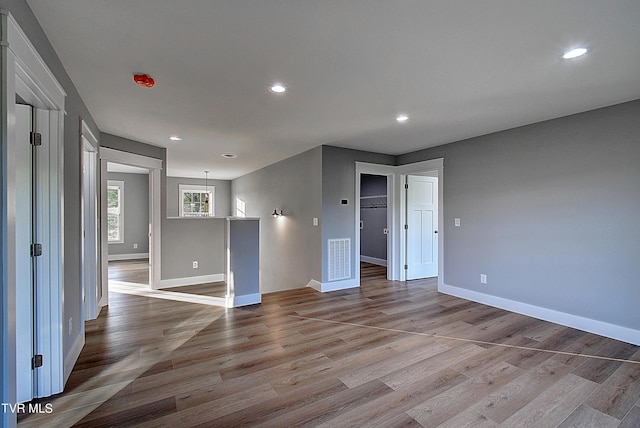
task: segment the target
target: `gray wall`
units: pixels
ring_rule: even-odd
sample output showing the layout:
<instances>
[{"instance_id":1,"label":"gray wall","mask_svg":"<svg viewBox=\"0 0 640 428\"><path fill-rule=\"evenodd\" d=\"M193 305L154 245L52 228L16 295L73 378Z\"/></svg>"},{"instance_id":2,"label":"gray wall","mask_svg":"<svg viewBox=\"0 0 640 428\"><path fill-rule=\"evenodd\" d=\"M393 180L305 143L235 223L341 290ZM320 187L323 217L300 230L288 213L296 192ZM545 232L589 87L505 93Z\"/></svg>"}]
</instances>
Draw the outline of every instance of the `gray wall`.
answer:
<instances>
[{"instance_id":1,"label":"gray wall","mask_svg":"<svg viewBox=\"0 0 640 428\"><path fill-rule=\"evenodd\" d=\"M101 145L114 149L163 160L161 199L161 278L163 280L224 273L224 219L179 219L167 217L167 204L166 149L119 137L108 134L101 134ZM192 262L197 260L200 264L197 269L192 269Z\"/></svg>"},{"instance_id":2,"label":"gray wall","mask_svg":"<svg viewBox=\"0 0 640 428\"><path fill-rule=\"evenodd\" d=\"M232 181L232 202L237 197L245 201L247 217L260 217L260 246L261 292L265 293L303 287L311 280L321 281L321 226L313 226L313 217L319 218L319 224L323 224L321 201L322 149L318 147L311 150L256 171ZM284 210L284 217L276 219L270 216L276 206Z\"/></svg>"},{"instance_id":3,"label":"gray wall","mask_svg":"<svg viewBox=\"0 0 640 428\"><path fill-rule=\"evenodd\" d=\"M0 0L0 8L11 13L67 94L65 101L64 130L64 263L63 272L64 288L63 319L64 325L68 325L69 318L73 318L73 329L70 334L64 334L63 356L66 357L80 334L81 323L76 321L82 319L82 296L80 272L81 231L80 190L81 178L80 163L81 158L80 127L80 119L84 119L94 134L98 135L99 131L91 115L65 70L57 55L25 0Z\"/></svg>"},{"instance_id":4,"label":"gray wall","mask_svg":"<svg viewBox=\"0 0 640 428\"><path fill-rule=\"evenodd\" d=\"M214 215L217 217L224 217L232 215L231 200L231 181L227 180L216 180L208 179L206 185L215 187L214 196ZM167 213L168 217L178 217L180 200L179 195L179 185L184 184L205 185L205 179L200 179L177 177L167 177Z\"/></svg>"},{"instance_id":5,"label":"gray wall","mask_svg":"<svg viewBox=\"0 0 640 428\"><path fill-rule=\"evenodd\" d=\"M640 100L506 131L401 156L401 165L444 156L444 197L445 251L444 280L446 284L558 311L640 330L640 288L637 283L640 276L640 224L637 217L640 209ZM488 285L479 285L479 273L488 274ZM461 218L461 228L453 227L455 217Z\"/></svg>"},{"instance_id":6,"label":"gray wall","mask_svg":"<svg viewBox=\"0 0 640 428\"><path fill-rule=\"evenodd\" d=\"M322 146L322 255L326 255L328 250L328 239L351 238L351 266L359 266L359 255L355 254L355 161L390 165L394 165L396 161L396 156L378 154L329 146ZM322 282L328 282L328 262L327 257L323 257L322 266ZM348 205L341 205L342 199L348 199ZM356 272L352 269L351 278L355 279Z\"/></svg>"},{"instance_id":7,"label":"gray wall","mask_svg":"<svg viewBox=\"0 0 640 428\"><path fill-rule=\"evenodd\" d=\"M225 273L225 218L192 218L188 219L172 218L163 221L162 228L161 276L163 280ZM198 261L198 268L194 269L192 265L192 261Z\"/></svg>"},{"instance_id":8,"label":"gray wall","mask_svg":"<svg viewBox=\"0 0 640 428\"><path fill-rule=\"evenodd\" d=\"M360 232L361 243L360 250L361 255L383 260L387 260L387 237L382 230L388 227L387 220L387 207L376 207L374 208L360 208L360 220L363 226ZM361 197L387 195L387 177L385 176L362 174L361 179Z\"/></svg>"},{"instance_id":9,"label":"gray wall","mask_svg":"<svg viewBox=\"0 0 640 428\"><path fill-rule=\"evenodd\" d=\"M109 180L116 180L124 182L124 243L109 243L108 247L109 255L114 255L144 253L149 253L149 240L148 236L149 230L149 174L118 173L111 172L107 175ZM137 244L137 249L134 249L134 244Z\"/></svg>"},{"instance_id":10,"label":"gray wall","mask_svg":"<svg viewBox=\"0 0 640 428\"><path fill-rule=\"evenodd\" d=\"M229 246L229 265L231 274L233 281L229 283L232 288L235 296L250 295L260 293L259 239L260 220L246 219L244 220L233 220L229 222L227 231Z\"/></svg>"}]
</instances>

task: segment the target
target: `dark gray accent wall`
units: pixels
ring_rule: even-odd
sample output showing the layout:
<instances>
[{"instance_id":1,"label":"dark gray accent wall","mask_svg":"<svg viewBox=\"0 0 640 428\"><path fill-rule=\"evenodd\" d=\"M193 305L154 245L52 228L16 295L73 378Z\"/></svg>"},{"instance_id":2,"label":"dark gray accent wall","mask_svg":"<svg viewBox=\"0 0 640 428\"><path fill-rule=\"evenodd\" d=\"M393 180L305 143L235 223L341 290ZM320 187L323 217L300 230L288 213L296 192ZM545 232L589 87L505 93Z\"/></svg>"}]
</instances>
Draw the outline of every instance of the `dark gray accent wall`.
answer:
<instances>
[{"instance_id":1,"label":"dark gray accent wall","mask_svg":"<svg viewBox=\"0 0 640 428\"><path fill-rule=\"evenodd\" d=\"M80 140L80 119L84 120L94 134L98 135L99 131L95 122L49 41L25 0L0 0L0 8L11 13L63 88L67 95L65 99L64 136L64 245L64 258L63 275L64 287L63 320L67 326L69 318L73 318L73 329L70 334L64 334L63 354L66 358L80 333L81 323L76 321L82 319L82 295L80 274L81 230L80 192L81 176L80 163L82 150Z\"/></svg>"},{"instance_id":2,"label":"dark gray accent wall","mask_svg":"<svg viewBox=\"0 0 640 428\"><path fill-rule=\"evenodd\" d=\"M640 329L640 312L637 307L640 297L640 225L638 218L640 209L640 100L557 119L400 156L399 163L406 164L429 159L444 157L444 211L445 237L444 282L450 285L633 329ZM480 273L488 275L488 285L480 285ZM455 217L461 218L461 227L453 227Z\"/></svg>"},{"instance_id":3,"label":"dark gray accent wall","mask_svg":"<svg viewBox=\"0 0 640 428\"><path fill-rule=\"evenodd\" d=\"M208 179L206 185L215 187L214 196L214 211L215 217L226 217L232 215L231 198L231 180L218 180ZM179 185L184 184L205 185L204 178L200 179L177 177L167 177L167 217L178 217L180 200L179 195Z\"/></svg>"},{"instance_id":4,"label":"dark gray accent wall","mask_svg":"<svg viewBox=\"0 0 640 428\"><path fill-rule=\"evenodd\" d=\"M112 172L108 174L108 180L116 180L124 182L124 243L109 243L108 250L110 255L114 255L144 253L149 253L149 174L115 173ZM134 244L137 244L137 248L134 248Z\"/></svg>"},{"instance_id":5,"label":"dark gray accent wall","mask_svg":"<svg viewBox=\"0 0 640 428\"><path fill-rule=\"evenodd\" d=\"M369 207L365 204L361 204L360 215L360 220L362 224L360 232L360 255L374 258L382 260L387 260L387 236L383 230L388 227L387 220L387 210L386 206L377 205L374 207ZM387 196L387 177L385 176L362 174L361 179L361 197L376 196Z\"/></svg>"},{"instance_id":6,"label":"dark gray accent wall","mask_svg":"<svg viewBox=\"0 0 640 428\"><path fill-rule=\"evenodd\" d=\"M355 279L356 273L355 268L359 268L359 255L355 254L355 161L391 165L395 165L397 156L379 154L329 146L322 146L322 254L326 256L328 249L328 239L351 238L351 266L355 267L351 273L351 278ZM328 262L327 257L323 257L322 266L322 282L328 282ZM341 204L341 199L347 199L348 205Z\"/></svg>"},{"instance_id":7,"label":"dark gray accent wall","mask_svg":"<svg viewBox=\"0 0 640 428\"><path fill-rule=\"evenodd\" d=\"M322 217L322 149L319 147L271 165L232 181L231 193L233 205L238 197L246 203L246 216L260 218L260 250L261 292L265 293L303 287L311 280L321 281L321 226L313 226L313 218L319 218L319 224L324 224ZM272 218L271 214L275 207L282 209L285 215L280 218Z\"/></svg>"},{"instance_id":8,"label":"dark gray accent wall","mask_svg":"<svg viewBox=\"0 0 640 428\"><path fill-rule=\"evenodd\" d=\"M162 231L161 276L163 280L218 274L223 274L225 270L225 218L194 218L188 219L172 218L163 220ZM198 268L194 269L192 265L192 261L198 261Z\"/></svg>"}]
</instances>

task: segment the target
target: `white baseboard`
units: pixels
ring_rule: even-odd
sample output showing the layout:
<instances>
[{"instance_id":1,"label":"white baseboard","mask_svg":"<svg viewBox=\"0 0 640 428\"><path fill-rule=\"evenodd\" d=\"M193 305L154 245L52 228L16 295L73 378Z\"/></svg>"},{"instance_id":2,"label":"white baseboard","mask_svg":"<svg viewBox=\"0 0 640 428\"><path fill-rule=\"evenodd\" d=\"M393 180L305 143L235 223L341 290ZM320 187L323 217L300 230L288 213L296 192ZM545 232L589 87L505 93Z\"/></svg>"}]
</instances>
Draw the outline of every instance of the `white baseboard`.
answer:
<instances>
[{"instance_id":1,"label":"white baseboard","mask_svg":"<svg viewBox=\"0 0 640 428\"><path fill-rule=\"evenodd\" d=\"M207 275L188 277L169 279L161 279L158 283L156 288L159 289L193 285L214 282L225 282L225 274L211 274Z\"/></svg>"},{"instance_id":2,"label":"white baseboard","mask_svg":"<svg viewBox=\"0 0 640 428\"><path fill-rule=\"evenodd\" d=\"M149 253L132 253L130 254L109 254L108 257L108 261L133 260L144 259L148 259L149 257Z\"/></svg>"},{"instance_id":3,"label":"white baseboard","mask_svg":"<svg viewBox=\"0 0 640 428\"><path fill-rule=\"evenodd\" d=\"M636 345L640 345L640 331L625 327L561 312L520 302L485 294L470 290L453 286L442 284L438 289L440 292L484 304L517 313L596 334L630 343Z\"/></svg>"},{"instance_id":4,"label":"white baseboard","mask_svg":"<svg viewBox=\"0 0 640 428\"><path fill-rule=\"evenodd\" d=\"M322 285L321 283L313 279L309 281L309 282L306 286L314 289L319 292L322 292Z\"/></svg>"},{"instance_id":5,"label":"white baseboard","mask_svg":"<svg viewBox=\"0 0 640 428\"><path fill-rule=\"evenodd\" d=\"M387 260L361 255L360 257L360 261L386 267L387 265Z\"/></svg>"},{"instance_id":6,"label":"white baseboard","mask_svg":"<svg viewBox=\"0 0 640 428\"><path fill-rule=\"evenodd\" d=\"M85 343L85 335L83 331L76 339L69 353L64 360L64 366L63 370L64 380L65 385L72 371L74 366L78 359L83 347Z\"/></svg>"},{"instance_id":7,"label":"white baseboard","mask_svg":"<svg viewBox=\"0 0 640 428\"><path fill-rule=\"evenodd\" d=\"M337 281L321 283L315 280L310 280L306 287L310 287L320 292L327 292L360 287L356 279L349 279L347 280Z\"/></svg>"},{"instance_id":8,"label":"white baseboard","mask_svg":"<svg viewBox=\"0 0 640 428\"><path fill-rule=\"evenodd\" d=\"M231 308L244 306L257 304L261 303L261 293L255 293L253 294L237 296L226 296L226 307Z\"/></svg>"}]
</instances>

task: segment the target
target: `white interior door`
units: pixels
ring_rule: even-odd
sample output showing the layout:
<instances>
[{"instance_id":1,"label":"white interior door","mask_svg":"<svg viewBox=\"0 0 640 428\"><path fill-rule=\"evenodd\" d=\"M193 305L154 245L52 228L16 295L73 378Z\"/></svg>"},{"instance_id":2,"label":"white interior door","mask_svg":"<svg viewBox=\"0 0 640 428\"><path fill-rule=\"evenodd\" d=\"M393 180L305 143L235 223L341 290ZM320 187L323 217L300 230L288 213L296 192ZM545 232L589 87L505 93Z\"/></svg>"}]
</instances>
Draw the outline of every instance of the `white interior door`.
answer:
<instances>
[{"instance_id":1,"label":"white interior door","mask_svg":"<svg viewBox=\"0 0 640 428\"><path fill-rule=\"evenodd\" d=\"M15 191L16 229L16 385L17 402L30 401L33 397L33 375L31 360L34 354L33 337L33 307L32 258L30 252L30 248L32 241L32 197L31 154L30 133L32 129L32 107L27 105L16 105L16 145L15 149L16 175Z\"/></svg>"},{"instance_id":2,"label":"white interior door","mask_svg":"<svg viewBox=\"0 0 640 428\"><path fill-rule=\"evenodd\" d=\"M407 218L406 239L407 247L406 256L407 280L438 276L438 237L437 233L438 217L438 177L407 175L407 198Z\"/></svg>"}]
</instances>

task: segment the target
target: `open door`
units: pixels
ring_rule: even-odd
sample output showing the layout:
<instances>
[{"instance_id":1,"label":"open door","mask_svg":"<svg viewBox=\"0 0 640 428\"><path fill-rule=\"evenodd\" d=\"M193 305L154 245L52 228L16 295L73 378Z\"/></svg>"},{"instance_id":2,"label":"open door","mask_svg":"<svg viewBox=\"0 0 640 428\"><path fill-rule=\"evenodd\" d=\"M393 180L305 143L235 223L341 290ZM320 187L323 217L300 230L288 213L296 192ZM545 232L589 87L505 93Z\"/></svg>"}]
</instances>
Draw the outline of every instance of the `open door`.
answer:
<instances>
[{"instance_id":1,"label":"open door","mask_svg":"<svg viewBox=\"0 0 640 428\"><path fill-rule=\"evenodd\" d=\"M406 280L433 277L438 276L438 177L409 175L405 186L407 207L406 212Z\"/></svg>"}]
</instances>

